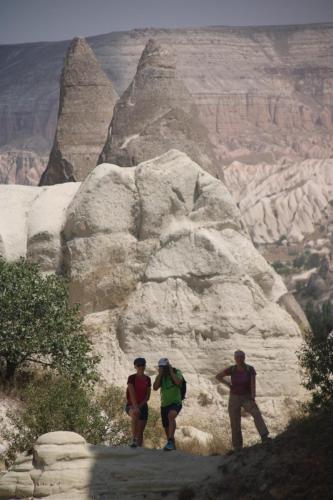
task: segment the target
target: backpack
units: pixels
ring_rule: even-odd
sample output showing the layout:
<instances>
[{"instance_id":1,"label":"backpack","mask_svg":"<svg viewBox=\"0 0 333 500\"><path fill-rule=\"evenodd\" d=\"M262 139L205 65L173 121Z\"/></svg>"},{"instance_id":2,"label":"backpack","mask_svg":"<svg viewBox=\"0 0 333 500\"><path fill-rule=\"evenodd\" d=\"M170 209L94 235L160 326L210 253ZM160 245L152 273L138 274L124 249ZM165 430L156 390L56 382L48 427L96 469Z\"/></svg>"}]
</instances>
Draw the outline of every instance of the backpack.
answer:
<instances>
[{"instance_id":1,"label":"backpack","mask_svg":"<svg viewBox=\"0 0 333 500\"><path fill-rule=\"evenodd\" d=\"M186 397L187 385L187 383L184 377L183 376L182 383L180 385L181 400L183 401ZM175 371L178 369L174 368Z\"/></svg>"}]
</instances>

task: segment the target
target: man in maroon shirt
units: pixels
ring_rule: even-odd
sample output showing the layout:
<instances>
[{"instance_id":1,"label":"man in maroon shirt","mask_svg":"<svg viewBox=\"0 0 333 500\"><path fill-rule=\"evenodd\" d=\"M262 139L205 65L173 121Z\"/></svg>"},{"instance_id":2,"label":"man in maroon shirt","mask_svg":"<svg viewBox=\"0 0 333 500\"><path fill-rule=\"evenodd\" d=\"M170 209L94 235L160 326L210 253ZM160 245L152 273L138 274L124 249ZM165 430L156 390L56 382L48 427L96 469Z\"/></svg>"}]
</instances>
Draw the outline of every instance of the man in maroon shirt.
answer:
<instances>
[{"instance_id":1,"label":"man in maroon shirt","mask_svg":"<svg viewBox=\"0 0 333 500\"><path fill-rule=\"evenodd\" d=\"M230 391L229 404L228 408L232 434L232 443L235 450L241 449L243 445L243 441L241 427L241 408L243 407L245 411L251 414L254 419L255 424L263 442L267 441L269 432L263 419L260 411L255 401L256 392L255 381L256 374L255 370L252 366L245 364L245 352L238 350L233 354L236 364L225 369L216 375L217 380L226 384L230 387ZM231 376L231 384L227 383L223 378L227 376Z\"/></svg>"},{"instance_id":2,"label":"man in maroon shirt","mask_svg":"<svg viewBox=\"0 0 333 500\"><path fill-rule=\"evenodd\" d=\"M133 439L130 446L133 447L142 446L144 430L146 426L148 418L148 405L147 403L150 397L151 391L151 381L150 377L144 374L146 363L145 358L136 358L134 361L134 366L136 370L136 373L128 377L126 395L127 399L126 410L127 414L131 417L132 423L132 435Z\"/></svg>"}]
</instances>

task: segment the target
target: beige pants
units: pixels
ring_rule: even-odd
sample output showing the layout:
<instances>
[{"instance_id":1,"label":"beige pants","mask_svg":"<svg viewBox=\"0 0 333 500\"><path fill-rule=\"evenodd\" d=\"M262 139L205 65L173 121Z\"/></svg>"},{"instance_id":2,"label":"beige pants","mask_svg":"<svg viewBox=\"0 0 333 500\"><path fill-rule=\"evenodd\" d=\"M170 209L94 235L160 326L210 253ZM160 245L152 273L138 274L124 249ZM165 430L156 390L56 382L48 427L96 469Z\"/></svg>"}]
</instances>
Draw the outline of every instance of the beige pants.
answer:
<instances>
[{"instance_id":1,"label":"beige pants","mask_svg":"<svg viewBox=\"0 0 333 500\"><path fill-rule=\"evenodd\" d=\"M241 408L243 407L245 411L249 413L254 418L254 422L260 436L268 435L268 430L258 407L254 400L247 395L238 395L230 394L229 403L228 409L229 413L232 435L232 443L234 448L237 449L241 448L243 445L243 441L241 427Z\"/></svg>"}]
</instances>

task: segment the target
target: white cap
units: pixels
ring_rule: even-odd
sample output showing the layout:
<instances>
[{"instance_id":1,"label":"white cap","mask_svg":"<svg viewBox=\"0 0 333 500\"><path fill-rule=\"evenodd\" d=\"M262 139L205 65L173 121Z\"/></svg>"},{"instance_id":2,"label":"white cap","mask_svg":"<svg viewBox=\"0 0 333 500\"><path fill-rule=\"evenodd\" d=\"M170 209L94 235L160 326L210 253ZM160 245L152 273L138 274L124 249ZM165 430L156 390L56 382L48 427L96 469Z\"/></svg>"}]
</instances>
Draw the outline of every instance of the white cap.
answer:
<instances>
[{"instance_id":1,"label":"white cap","mask_svg":"<svg viewBox=\"0 0 333 500\"><path fill-rule=\"evenodd\" d=\"M168 358L161 358L158 362L158 366L160 367L169 366L169 362Z\"/></svg>"}]
</instances>

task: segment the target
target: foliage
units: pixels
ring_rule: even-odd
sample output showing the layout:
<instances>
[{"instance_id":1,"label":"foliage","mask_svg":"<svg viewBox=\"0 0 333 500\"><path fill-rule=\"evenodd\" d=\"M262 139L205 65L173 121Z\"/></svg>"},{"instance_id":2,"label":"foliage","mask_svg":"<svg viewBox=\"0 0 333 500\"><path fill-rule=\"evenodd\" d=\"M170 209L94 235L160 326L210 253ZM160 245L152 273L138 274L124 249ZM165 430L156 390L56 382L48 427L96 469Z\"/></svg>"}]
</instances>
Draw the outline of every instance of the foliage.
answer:
<instances>
[{"instance_id":1,"label":"foliage","mask_svg":"<svg viewBox=\"0 0 333 500\"><path fill-rule=\"evenodd\" d=\"M275 261L272 263L272 267L274 268L277 273L282 274L289 274L291 270L290 269L288 265L280 261Z\"/></svg>"},{"instance_id":2,"label":"foliage","mask_svg":"<svg viewBox=\"0 0 333 500\"><path fill-rule=\"evenodd\" d=\"M78 379L86 378L95 376L94 366L99 360L91 355L91 343L84 332L83 323L77 306L70 306L67 285L64 279L54 275L43 276L36 265L28 263L23 259L13 263L8 263L0 257L0 359L1 365L5 365L5 377L8 381L13 378L17 369L27 364L36 363L55 369L59 372Z\"/></svg>"},{"instance_id":3,"label":"foliage","mask_svg":"<svg viewBox=\"0 0 333 500\"><path fill-rule=\"evenodd\" d=\"M310 410L316 410L332 404L333 398L333 336L331 333L333 330L333 308L332 304L329 300L324 302L321 306L315 306L311 300L307 303L305 311L312 330L306 334L305 341L299 354L300 363L305 371L305 378L304 385L308 390L312 391L312 400L309 406Z\"/></svg>"},{"instance_id":4,"label":"foliage","mask_svg":"<svg viewBox=\"0 0 333 500\"><path fill-rule=\"evenodd\" d=\"M328 301L323 302L321 306L315 306L312 300L307 302L305 310L306 315L312 330L314 334L317 338L321 338L325 339L329 333L333 330L333 307L331 301L327 300Z\"/></svg>"},{"instance_id":5,"label":"foliage","mask_svg":"<svg viewBox=\"0 0 333 500\"><path fill-rule=\"evenodd\" d=\"M33 444L39 436L45 433L59 430L76 432L82 435L90 443L100 443L106 439L110 424L109 420L103 413L102 409L93 396L92 387L88 385L82 386L77 382L65 377L48 374L43 378L35 381L28 386L23 396L23 410L18 413L11 412L7 414L10 424L10 428L2 429L2 438L10 443L5 456L7 463L12 463L18 453L27 450L31 450Z\"/></svg>"}]
</instances>

